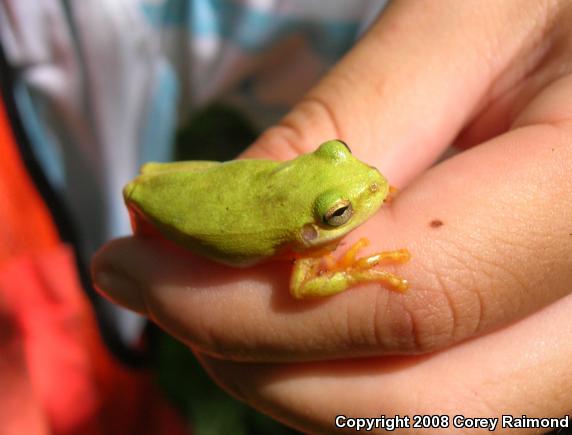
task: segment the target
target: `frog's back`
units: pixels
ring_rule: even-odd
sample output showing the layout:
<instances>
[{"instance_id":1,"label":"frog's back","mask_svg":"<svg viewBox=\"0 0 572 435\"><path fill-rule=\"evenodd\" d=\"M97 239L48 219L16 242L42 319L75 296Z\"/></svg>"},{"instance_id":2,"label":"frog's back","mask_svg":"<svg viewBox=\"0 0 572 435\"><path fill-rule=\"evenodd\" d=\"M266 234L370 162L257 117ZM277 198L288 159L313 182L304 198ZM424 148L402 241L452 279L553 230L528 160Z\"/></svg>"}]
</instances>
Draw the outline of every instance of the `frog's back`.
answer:
<instances>
[{"instance_id":1,"label":"frog's back","mask_svg":"<svg viewBox=\"0 0 572 435\"><path fill-rule=\"evenodd\" d=\"M315 151L285 162L262 160L240 160L222 163L204 162L189 162L161 165L147 165L140 176L126 186L124 193L126 203L130 210L136 233L143 222L156 229L167 238L210 258L233 265L246 265L291 251L301 252L334 243L373 214L380 206L387 194L387 181L376 169L356 159L343 142L332 140L324 143Z\"/></svg>"},{"instance_id":2,"label":"frog's back","mask_svg":"<svg viewBox=\"0 0 572 435\"><path fill-rule=\"evenodd\" d=\"M286 222L272 220L271 204L275 203L276 192L269 191L266 187L272 173L281 163L267 160L238 160L223 163L213 162L180 162L172 164L145 164L140 176L125 188L124 195L137 231L141 219L147 220L166 237L188 248L219 261L234 264L250 264L261 258L272 256L275 250L287 236L285 228L290 228Z\"/></svg>"}]
</instances>

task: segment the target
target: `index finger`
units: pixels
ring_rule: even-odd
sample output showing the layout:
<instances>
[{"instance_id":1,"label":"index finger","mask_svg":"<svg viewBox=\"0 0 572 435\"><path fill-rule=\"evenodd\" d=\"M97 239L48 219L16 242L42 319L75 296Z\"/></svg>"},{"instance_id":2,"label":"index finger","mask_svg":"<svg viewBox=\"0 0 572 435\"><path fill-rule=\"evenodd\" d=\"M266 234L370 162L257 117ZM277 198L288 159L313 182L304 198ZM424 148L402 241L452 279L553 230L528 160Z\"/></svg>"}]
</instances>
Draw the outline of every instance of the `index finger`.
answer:
<instances>
[{"instance_id":1,"label":"index finger","mask_svg":"<svg viewBox=\"0 0 572 435\"><path fill-rule=\"evenodd\" d=\"M537 42L550 25L557 8L541 7L522 8L519 1L474 3L446 0L438 3L411 1L391 2L375 24L355 46L278 124L267 131L244 153L245 157L288 159L312 150L320 143L336 138L346 141L357 157L377 167L394 185L403 186L435 161L477 112L506 91L525 73L522 62L512 62L527 51L527 59L537 59L524 67L532 69L535 62L540 61L541 48ZM498 35L503 35L502 50L497 46ZM481 137L486 137L487 131L481 131Z\"/></svg>"},{"instance_id":2,"label":"index finger","mask_svg":"<svg viewBox=\"0 0 572 435\"><path fill-rule=\"evenodd\" d=\"M287 292L290 264L277 263L245 270L229 269L149 241L128 239L116 242L99 253L95 263L95 272L114 268L134 283L129 291L118 290L112 283L95 282L116 302L145 313L174 335L204 352L226 358L265 361L317 360L344 357L425 352L445 347L474 335L478 335L520 318L568 293L572 270L568 253L572 250L571 230L566 224L572 221L572 201L560 201L572 191L572 151L567 143L572 134L568 127L531 126L513 131L489 143L466 152L432 169L402 193L393 204L352 233L349 242L363 236L370 238L375 249L409 248L413 256L409 263L399 267L398 272L410 281L411 288L407 294L393 293L375 284L359 286L337 296L316 301L294 301Z\"/></svg>"}]
</instances>

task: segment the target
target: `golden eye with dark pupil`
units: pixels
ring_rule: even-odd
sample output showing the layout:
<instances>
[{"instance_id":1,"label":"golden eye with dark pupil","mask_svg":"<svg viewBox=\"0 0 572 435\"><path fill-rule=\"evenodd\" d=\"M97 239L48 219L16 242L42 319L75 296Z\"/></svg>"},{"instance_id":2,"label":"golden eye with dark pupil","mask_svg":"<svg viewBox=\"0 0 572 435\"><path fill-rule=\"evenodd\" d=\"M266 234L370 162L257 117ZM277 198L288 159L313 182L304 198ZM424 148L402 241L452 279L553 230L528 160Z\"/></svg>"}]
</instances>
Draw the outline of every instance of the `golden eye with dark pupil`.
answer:
<instances>
[{"instance_id":1,"label":"golden eye with dark pupil","mask_svg":"<svg viewBox=\"0 0 572 435\"><path fill-rule=\"evenodd\" d=\"M347 200L341 200L328 210L323 217L324 223L335 227L340 226L348 222L353 214L353 209L351 203Z\"/></svg>"}]
</instances>

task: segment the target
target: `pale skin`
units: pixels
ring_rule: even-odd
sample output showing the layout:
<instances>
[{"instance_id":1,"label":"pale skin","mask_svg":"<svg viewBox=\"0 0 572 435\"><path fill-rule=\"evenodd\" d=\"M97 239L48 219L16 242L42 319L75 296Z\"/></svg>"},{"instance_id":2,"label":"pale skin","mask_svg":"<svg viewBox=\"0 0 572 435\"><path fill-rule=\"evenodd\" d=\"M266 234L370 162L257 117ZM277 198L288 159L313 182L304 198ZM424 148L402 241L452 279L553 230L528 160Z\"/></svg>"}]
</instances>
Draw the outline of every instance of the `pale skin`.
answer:
<instances>
[{"instance_id":1,"label":"pale skin","mask_svg":"<svg viewBox=\"0 0 572 435\"><path fill-rule=\"evenodd\" d=\"M290 294L297 299L330 296L360 284L371 282L383 283L392 290L404 291L409 287L406 280L392 273L376 268L380 263L409 261L410 253L405 249L375 253L361 258L357 254L368 242L365 238L354 244L338 260L331 254L344 236L371 217L389 196L390 189L387 181L377 169L356 159L347 144L339 140L325 141L313 152L285 162L259 159L245 159L225 163L192 161L171 163L151 163L144 166L140 175L124 187L125 203L129 210L134 234L143 237L163 237L194 253L234 267L246 267L270 261L292 261L293 267L290 282Z\"/></svg>"},{"instance_id":2,"label":"pale skin","mask_svg":"<svg viewBox=\"0 0 572 435\"><path fill-rule=\"evenodd\" d=\"M336 413L358 416L440 414L497 417L503 414L554 417L572 413L572 344L569 338L572 332L572 226L572 66L571 3L538 1L446 1L434 2L393 2L370 31L279 125L269 129L245 155L286 160L312 149L325 138L340 137L352 145L353 155L376 166L401 191L394 201L346 237L348 246L365 236L371 241L365 255L388 245L410 248L414 261L398 266L400 274L408 278L412 290L404 294L392 292L373 282L316 302L295 301L287 294L289 267L272 264L242 270L230 269L156 242L128 238L113 242L100 252L94 263L95 283L110 299L146 315L192 347L208 371L222 387L253 406L305 432L322 433L331 431ZM452 141L467 150L434 167L427 169ZM499 429L510 434L528 431Z\"/></svg>"}]
</instances>

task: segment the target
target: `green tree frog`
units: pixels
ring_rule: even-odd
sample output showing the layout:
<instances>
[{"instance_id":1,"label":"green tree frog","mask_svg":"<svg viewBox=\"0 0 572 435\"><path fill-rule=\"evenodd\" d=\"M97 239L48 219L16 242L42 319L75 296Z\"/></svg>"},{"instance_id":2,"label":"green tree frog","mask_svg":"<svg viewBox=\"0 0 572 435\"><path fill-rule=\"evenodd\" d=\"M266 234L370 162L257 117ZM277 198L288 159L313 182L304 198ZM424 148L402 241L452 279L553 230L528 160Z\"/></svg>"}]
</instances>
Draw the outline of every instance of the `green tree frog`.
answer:
<instances>
[{"instance_id":1,"label":"green tree frog","mask_svg":"<svg viewBox=\"0 0 572 435\"><path fill-rule=\"evenodd\" d=\"M406 280L374 267L382 262L405 262L411 257L406 249L380 253L357 259L357 252L368 243L366 239L360 240L337 260L331 254L343 236L357 227L374 214L388 196L390 189L388 182L377 169L358 160L341 140L330 140L319 146L315 151L285 162L252 159L224 162L196 161L144 164L139 176L125 186L123 195L130 214L134 233L142 235L160 235L198 254L231 266L245 267L271 259L288 259L294 261L289 290L295 298L329 296L363 282L381 282L393 290L404 291L408 285Z\"/></svg>"}]
</instances>

